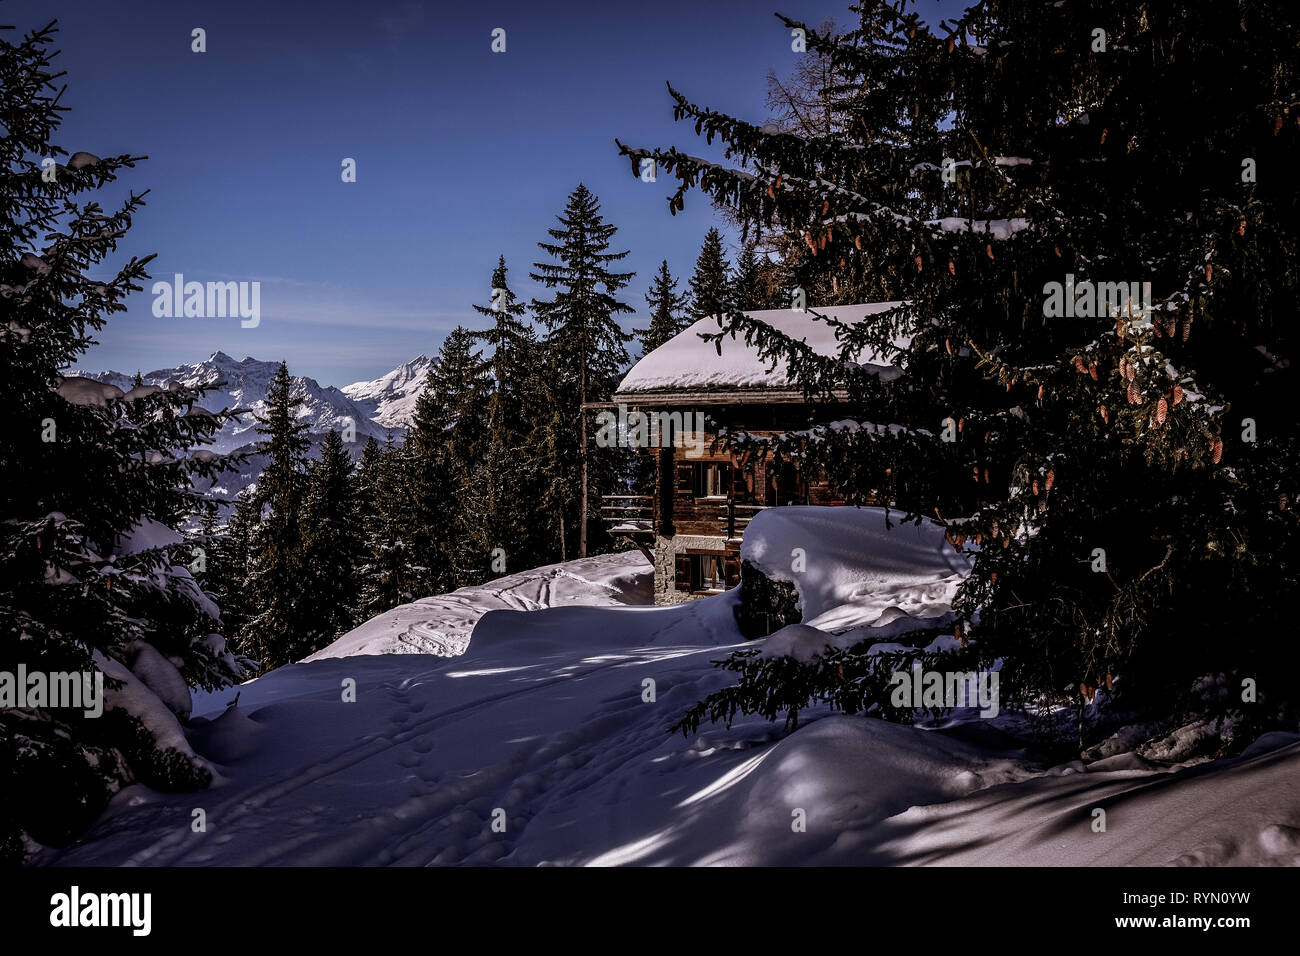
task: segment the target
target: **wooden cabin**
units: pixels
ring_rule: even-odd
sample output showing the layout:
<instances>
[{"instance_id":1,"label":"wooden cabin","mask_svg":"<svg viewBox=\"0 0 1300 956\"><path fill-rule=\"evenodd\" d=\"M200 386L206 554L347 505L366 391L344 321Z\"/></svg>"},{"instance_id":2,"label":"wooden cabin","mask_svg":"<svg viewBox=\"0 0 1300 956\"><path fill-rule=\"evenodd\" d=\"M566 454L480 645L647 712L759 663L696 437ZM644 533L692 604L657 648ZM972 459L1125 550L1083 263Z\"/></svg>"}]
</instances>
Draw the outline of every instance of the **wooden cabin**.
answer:
<instances>
[{"instance_id":1,"label":"wooden cabin","mask_svg":"<svg viewBox=\"0 0 1300 956\"><path fill-rule=\"evenodd\" d=\"M740 546L748 522L763 508L792 504L843 505L819 474L806 474L794 463L730 450L716 438L720 429L763 436L803 430L842 418L831 403L810 404L779 361L774 367L741 339L724 339L720 356L714 343L699 339L699 332L717 331L717 321L704 318L642 358L624 378L608 403L596 406L620 417L620 428L639 414L666 426L628 443L657 460L656 491L650 496L611 496L602 501L602 513L611 532L632 541L653 561L655 604L673 604L720 592L740 583ZM837 356L840 350L831 327L807 313L790 309L752 312L751 317L805 342L821 355ZM814 311L850 322L898 303L871 304L818 308ZM669 420L686 428L690 440L666 439ZM878 362L880 374L895 375L897 370ZM692 429L704 425L703 441ZM869 356L858 364L873 364Z\"/></svg>"}]
</instances>

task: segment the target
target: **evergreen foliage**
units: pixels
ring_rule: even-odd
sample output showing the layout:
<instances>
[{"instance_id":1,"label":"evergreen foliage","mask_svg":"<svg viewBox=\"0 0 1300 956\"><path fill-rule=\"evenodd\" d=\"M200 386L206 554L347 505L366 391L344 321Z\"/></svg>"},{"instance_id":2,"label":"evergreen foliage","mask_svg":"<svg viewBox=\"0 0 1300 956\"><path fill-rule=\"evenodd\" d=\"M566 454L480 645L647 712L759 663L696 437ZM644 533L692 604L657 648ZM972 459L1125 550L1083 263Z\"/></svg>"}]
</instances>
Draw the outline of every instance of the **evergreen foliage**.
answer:
<instances>
[{"instance_id":1,"label":"evergreen foliage","mask_svg":"<svg viewBox=\"0 0 1300 956\"><path fill-rule=\"evenodd\" d=\"M724 146L732 170L678 150L620 147L635 169L645 157L679 179L673 209L696 187L739 219L804 244L804 259L787 264L810 302L894 301L897 308L837 327L842 360L820 358L802 344L734 313L716 335L737 335L787 362L810 396L845 387L857 418L905 426L895 435L866 430L809 444L809 464L824 466L851 500L881 499L945 523L956 548L975 548L975 570L959 594L960 636L988 662L1002 660L1002 701L1044 716L1058 705L1074 710L1081 737L1102 705L1169 713L1188 704L1203 677L1218 679L1237 714L1286 714L1296 698L1291 682L1261 681L1258 703L1242 702L1242 682L1295 669L1296 643L1284 638L1297 581L1295 328L1300 296L1300 197L1291 174L1300 141L1296 10L1289 3L1220 1L1174 6L1069 0L1042 6L987 0L932 29L902 0L856 6L857 26L835 36L782 17L784 28L806 30L808 51L831 63L829 130L767 129L694 104L670 87L675 116ZM1151 307L1095 300L1097 291L1150 282ZM881 379L853 363L869 353L896 363L906 374Z\"/></svg>"}]
</instances>

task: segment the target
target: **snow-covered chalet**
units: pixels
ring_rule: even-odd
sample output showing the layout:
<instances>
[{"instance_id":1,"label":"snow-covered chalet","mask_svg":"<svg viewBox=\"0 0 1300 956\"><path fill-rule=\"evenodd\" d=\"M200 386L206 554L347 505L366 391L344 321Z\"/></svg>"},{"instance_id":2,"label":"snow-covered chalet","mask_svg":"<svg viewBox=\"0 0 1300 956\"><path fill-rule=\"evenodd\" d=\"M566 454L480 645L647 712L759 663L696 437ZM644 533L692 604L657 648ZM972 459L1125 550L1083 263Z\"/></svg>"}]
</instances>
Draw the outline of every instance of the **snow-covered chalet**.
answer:
<instances>
[{"instance_id":1,"label":"snow-covered chalet","mask_svg":"<svg viewBox=\"0 0 1300 956\"><path fill-rule=\"evenodd\" d=\"M833 402L810 403L781 360L774 365L739 337L721 339L721 350L698 334L718 331L716 319L706 317L638 360L608 401L590 407L636 420L635 412L657 419L677 411L689 430L703 413L708 442L673 443L668 447L649 447L637 441L628 442L658 460L654 496L608 496L603 502L603 515L612 534L631 540L654 562L655 604L673 604L720 592L740 583L740 547L746 525L762 508L791 504L844 505L821 474L805 474L796 462L731 450L715 439L720 431L760 436L800 431L838 419ZM808 312L769 309L748 314L830 358L840 355L833 328ZM814 312L852 322L897 305L892 302L815 308ZM859 365L879 365L883 375L897 372L875 356L860 356Z\"/></svg>"}]
</instances>

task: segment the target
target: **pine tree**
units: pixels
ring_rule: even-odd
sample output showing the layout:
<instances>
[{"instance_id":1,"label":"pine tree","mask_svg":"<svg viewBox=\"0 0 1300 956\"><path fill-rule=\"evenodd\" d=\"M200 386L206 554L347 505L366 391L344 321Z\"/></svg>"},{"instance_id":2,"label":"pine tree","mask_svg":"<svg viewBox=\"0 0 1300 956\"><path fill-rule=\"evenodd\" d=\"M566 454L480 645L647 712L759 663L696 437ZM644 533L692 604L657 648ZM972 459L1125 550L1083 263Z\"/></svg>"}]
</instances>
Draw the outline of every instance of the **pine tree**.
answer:
<instances>
[{"instance_id":1,"label":"pine tree","mask_svg":"<svg viewBox=\"0 0 1300 956\"><path fill-rule=\"evenodd\" d=\"M474 336L492 348L488 363L492 376L491 392L487 402L486 433L481 466L464 494L465 524L476 554L483 556L488 578L546 562L545 530L534 521L535 504L541 494L542 454L535 435L542 402L534 387L539 380L533 369L540 349L531 328L523 319L527 309L509 288L503 255L492 275L492 305L473 307L494 323Z\"/></svg>"},{"instance_id":2,"label":"pine tree","mask_svg":"<svg viewBox=\"0 0 1300 956\"><path fill-rule=\"evenodd\" d=\"M721 235L716 228L710 228L704 240L689 283L689 317L692 322L707 318L725 315L731 310L732 292L730 277L730 267L725 256Z\"/></svg>"},{"instance_id":3,"label":"pine tree","mask_svg":"<svg viewBox=\"0 0 1300 956\"><path fill-rule=\"evenodd\" d=\"M450 331L428 373L425 387L416 403L411 430L402 449L409 490L411 511L407 526L407 543L420 576L416 587L426 594L441 593L480 580L488 558L476 552L468 532L464 502L476 475L483 453L486 409L490 384L486 364L474 347L474 335L461 326Z\"/></svg>"},{"instance_id":4,"label":"pine tree","mask_svg":"<svg viewBox=\"0 0 1300 956\"><path fill-rule=\"evenodd\" d=\"M1003 701L1050 721L1052 703L1074 709L1081 738L1105 701L1162 715L1196 703L1192 690L1203 675L1224 674L1230 689L1258 672L1287 672L1298 662L1294 642L1277 641L1290 613L1273 597L1297 586L1296 453L1300 449L1290 356L1300 296L1298 192L1286 174L1297 158L1295 12L1288 5L1215 2L1169 7L1069 0L1041 7L987 0L934 31L898 0L861 6L857 28L833 37L782 17L786 29L806 29L809 49L833 62L834 131L822 137L770 131L694 105L673 90L676 114L746 167L728 171L679 151L621 148L636 169L645 157L681 180L672 208L696 185L740 218L804 242L807 258L791 265L799 285L901 303L896 308L841 327L842 360L824 360L779 333L733 314L719 333L744 337L768 357L784 356L808 392L843 386L863 420L904 425L896 434L841 434L813 450L851 501L874 496L946 522L956 547L976 544L975 569L959 594L959 633L973 659L1000 660ZM1276 686L1265 706L1238 708L1237 715L1284 714L1295 692ZM896 363L906 374L883 380L855 361L865 354ZM1149 282L1153 301L1128 304L1112 284Z\"/></svg>"},{"instance_id":5,"label":"pine tree","mask_svg":"<svg viewBox=\"0 0 1300 956\"><path fill-rule=\"evenodd\" d=\"M687 325L683 316L689 296L677 293L677 281L670 272L667 260L663 260L659 270L652 280L651 287L645 298L650 308L650 325L639 334L642 356L651 352L683 330Z\"/></svg>"},{"instance_id":6,"label":"pine tree","mask_svg":"<svg viewBox=\"0 0 1300 956\"><path fill-rule=\"evenodd\" d=\"M779 271L765 256L760 256L757 240L750 240L743 245L731 282L734 297L733 304L736 309L744 312L791 307L789 299L783 296Z\"/></svg>"},{"instance_id":7,"label":"pine tree","mask_svg":"<svg viewBox=\"0 0 1300 956\"><path fill-rule=\"evenodd\" d=\"M205 390L138 388L128 393L88 379L61 376L93 342L93 337L141 286L151 257L132 257L114 271L106 266L144 202L135 191L109 213L90 197L140 158L69 153L55 142L64 112L52 62L53 24L17 39L0 30L0 209L0 399L9 423L0 436L0 672L72 676L79 688L92 688L82 708L29 697L0 703L0 860L20 860L30 842L63 847L96 818L114 792L134 780L164 791L207 787L212 773L189 749L179 725L190 717L189 687L217 688L243 678L243 662L226 651L214 608L188 572L178 527L198 501L193 482L214 476L230 461L187 453L210 439L231 416L195 412ZM103 679L103 714L93 714L95 679Z\"/></svg>"},{"instance_id":8,"label":"pine tree","mask_svg":"<svg viewBox=\"0 0 1300 956\"><path fill-rule=\"evenodd\" d=\"M357 610L363 542L358 524L352 462L337 432L331 429L322 444L321 457L309 467L303 513L304 579L302 592L306 609L304 626L297 636L300 647L294 650L295 659L303 657L331 643L358 623Z\"/></svg>"},{"instance_id":9,"label":"pine tree","mask_svg":"<svg viewBox=\"0 0 1300 956\"><path fill-rule=\"evenodd\" d=\"M410 526L411 508L401 450L396 447L390 433L382 450L373 436L368 440L356 472L357 498L361 526L364 530L364 559L359 571L361 589L359 620L368 619L414 599L417 571L413 568L403 536Z\"/></svg>"},{"instance_id":10,"label":"pine tree","mask_svg":"<svg viewBox=\"0 0 1300 956\"><path fill-rule=\"evenodd\" d=\"M220 609L222 622L226 632L235 635L240 634L254 611L249 596L249 585L258 524L261 510L253 490L246 488L240 492L226 524L215 537L213 545L207 552L207 572L204 585L211 590Z\"/></svg>"},{"instance_id":11,"label":"pine tree","mask_svg":"<svg viewBox=\"0 0 1300 956\"><path fill-rule=\"evenodd\" d=\"M303 399L293 396L293 381L283 360L267 389L265 416L258 416L257 432L265 437L260 448L269 458L258 480L256 499L264 515L257 526L249 582L249 597L254 610L240 634L240 649L267 670L297 661L309 609L301 593L305 575L301 511L305 490L307 425L298 421L295 413Z\"/></svg>"},{"instance_id":12,"label":"pine tree","mask_svg":"<svg viewBox=\"0 0 1300 956\"><path fill-rule=\"evenodd\" d=\"M633 337L618 325L616 315L634 310L615 296L636 273L613 273L608 266L626 257L628 252L607 252L617 227L604 221L597 198L581 183L570 195L559 220L561 227L547 230L555 242L537 244L556 261L535 263L531 277L556 293L551 300L533 300L533 311L547 327L547 365L550 414L544 438L548 461L544 500L560 535L562 556L567 557L568 528L576 526L579 556L586 556L592 501L599 501L601 490L612 489L625 462L617 455L588 456L588 416L582 406L592 398L609 393L628 360L626 344Z\"/></svg>"}]
</instances>

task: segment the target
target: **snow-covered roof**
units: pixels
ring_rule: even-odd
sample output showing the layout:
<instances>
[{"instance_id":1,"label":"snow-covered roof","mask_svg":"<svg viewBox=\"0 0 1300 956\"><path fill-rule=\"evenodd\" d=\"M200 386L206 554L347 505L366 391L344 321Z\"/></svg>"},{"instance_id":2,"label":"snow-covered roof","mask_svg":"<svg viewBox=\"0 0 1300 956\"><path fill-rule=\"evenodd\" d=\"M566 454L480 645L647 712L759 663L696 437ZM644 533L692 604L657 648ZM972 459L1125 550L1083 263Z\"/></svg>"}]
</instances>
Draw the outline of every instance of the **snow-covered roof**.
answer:
<instances>
[{"instance_id":1,"label":"snow-covered roof","mask_svg":"<svg viewBox=\"0 0 1300 956\"><path fill-rule=\"evenodd\" d=\"M699 338L701 332L716 332L719 326L716 319L710 317L698 321L640 359L626 375L615 392L616 399L649 393L752 392L786 392L798 390L799 385L789 377L787 364L781 359L774 365L760 357L757 346L746 344L742 337L723 339L721 356L714 343ZM747 314L794 339L806 342L818 355L837 358L841 350L833 327L812 314L826 315L843 322L854 322L897 306L897 301L811 308L807 313L791 309L754 311ZM858 357L858 364L878 367L883 371L891 367L887 360L875 354L864 354ZM905 347L907 338L899 338L895 344Z\"/></svg>"}]
</instances>

